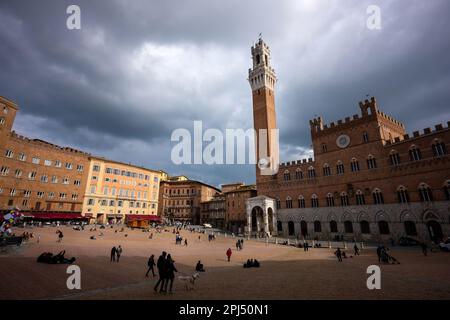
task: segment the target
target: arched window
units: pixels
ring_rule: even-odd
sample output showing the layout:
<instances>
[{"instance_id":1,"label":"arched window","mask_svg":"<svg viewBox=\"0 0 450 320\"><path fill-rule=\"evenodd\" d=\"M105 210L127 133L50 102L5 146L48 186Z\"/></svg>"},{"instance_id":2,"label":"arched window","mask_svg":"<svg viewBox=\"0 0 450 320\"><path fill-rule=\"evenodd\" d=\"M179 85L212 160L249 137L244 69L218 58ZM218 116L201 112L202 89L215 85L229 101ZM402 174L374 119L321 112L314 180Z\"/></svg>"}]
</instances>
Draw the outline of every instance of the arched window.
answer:
<instances>
[{"instance_id":1,"label":"arched window","mask_svg":"<svg viewBox=\"0 0 450 320\"><path fill-rule=\"evenodd\" d=\"M291 179L290 172L287 170L285 170L283 175L284 177L284 181L290 181Z\"/></svg>"},{"instance_id":2,"label":"arched window","mask_svg":"<svg viewBox=\"0 0 450 320\"><path fill-rule=\"evenodd\" d=\"M342 192L340 196L341 202L341 206L348 206L349 204L349 198L346 192Z\"/></svg>"},{"instance_id":3,"label":"arched window","mask_svg":"<svg viewBox=\"0 0 450 320\"><path fill-rule=\"evenodd\" d=\"M429 202L433 201L433 197L431 188L426 184L425 183L421 183L419 186L418 191L419 189L419 194L421 202Z\"/></svg>"},{"instance_id":4,"label":"arched window","mask_svg":"<svg viewBox=\"0 0 450 320\"><path fill-rule=\"evenodd\" d=\"M305 208L305 200L303 196L301 194L298 199L298 204L299 208Z\"/></svg>"},{"instance_id":5,"label":"arched window","mask_svg":"<svg viewBox=\"0 0 450 320\"><path fill-rule=\"evenodd\" d=\"M366 143L369 141L368 133L367 132L363 132L363 142Z\"/></svg>"},{"instance_id":6,"label":"arched window","mask_svg":"<svg viewBox=\"0 0 450 320\"><path fill-rule=\"evenodd\" d=\"M411 236L417 236L417 232L415 223L411 221L405 221L404 224L406 235Z\"/></svg>"},{"instance_id":7,"label":"arched window","mask_svg":"<svg viewBox=\"0 0 450 320\"><path fill-rule=\"evenodd\" d=\"M432 149L434 157L441 157L447 154L445 143L437 139L435 139L433 145L432 144Z\"/></svg>"},{"instance_id":8,"label":"arched window","mask_svg":"<svg viewBox=\"0 0 450 320\"><path fill-rule=\"evenodd\" d=\"M309 179L312 179L316 177L316 173L314 167L310 166L308 169L308 175Z\"/></svg>"},{"instance_id":9,"label":"arched window","mask_svg":"<svg viewBox=\"0 0 450 320\"><path fill-rule=\"evenodd\" d=\"M319 207L319 202L318 198L316 194L313 194L311 198L311 205L314 209L315 208Z\"/></svg>"},{"instance_id":10,"label":"arched window","mask_svg":"<svg viewBox=\"0 0 450 320\"><path fill-rule=\"evenodd\" d=\"M376 159L371 155L369 155L367 159L367 166L369 170L372 169L373 169L377 168Z\"/></svg>"},{"instance_id":11,"label":"arched window","mask_svg":"<svg viewBox=\"0 0 450 320\"><path fill-rule=\"evenodd\" d=\"M353 223L351 221L347 220L348 221L344 221L344 227L345 233L353 233Z\"/></svg>"},{"instance_id":12,"label":"arched window","mask_svg":"<svg viewBox=\"0 0 450 320\"><path fill-rule=\"evenodd\" d=\"M370 226L368 221L362 220L360 223L361 233L364 234L370 234Z\"/></svg>"},{"instance_id":13,"label":"arched window","mask_svg":"<svg viewBox=\"0 0 450 320\"><path fill-rule=\"evenodd\" d=\"M338 175L343 175L344 173L344 166L342 162L342 161L339 160L336 165L336 171Z\"/></svg>"},{"instance_id":14,"label":"arched window","mask_svg":"<svg viewBox=\"0 0 450 320\"><path fill-rule=\"evenodd\" d=\"M417 161L421 159L421 152L419 148L414 145L412 145L409 150L409 153L410 161Z\"/></svg>"},{"instance_id":15,"label":"arched window","mask_svg":"<svg viewBox=\"0 0 450 320\"><path fill-rule=\"evenodd\" d=\"M328 163L324 164L323 168L323 172L324 176L330 176L331 174L331 170L328 164L326 164Z\"/></svg>"},{"instance_id":16,"label":"arched window","mask_svg":"<svg viewBox=\"0 0 450 320\"><path fill-rule=\"evenodd\" d=\"M288 196L286 199L286 208L292 208L292 201L291 197Z\"/></svg>"},{"instance_id":17,"label":"arched window","mask_svg":"<svg viewBox=\"0 0 450 320\"><path fill-rule=\"evenodd\" d=\"M399 186L397 189L397 194L399 203L409 203L409 197L407 189L403 186Z\"/></svg>"},{"instance_id":18,"label":"arched window","mask_svg":"<svg viewBox=\"0 0 450 320\"><path fill-rule=\"evenodd\" d=\"M393 150L392 149L389 156L390 160L390 164L393 166L398 166L400 163L400 157L397 151Z\"/></svg>"},{"instance_id":19,"label":"arched window","mask_svg":"<svg viewBox=\"0 0 450 320\"><path fill-rule=\"evenodd\" d=\"M277 209L281 209L281 203L280 199L276 199L276 205Z\"/></svg>"},{"instance_id":20,"label":"arched window","mask_svg":"<svg viewBox=\"0 0 450 320\"><path fill-rule=\"evenodd\" d=\"M314 231L315 233L319 233L322 232L321 226L321 222L317 220L315 221L314 222Z\"/></svg>"},{"instance_id":21,"label":"arched window","mask_svg":"<svg viewBox=\"0 0 450 320\"><path fill-rule=\"evenodd\" d=\"M383 204L384 202L383 196L381 190L377 188L375 188L372 193L373 194L373 198L374 204Z\"/></svg>"},{"instance_id":22,"label":"arched window","mask_svg":"<svg viewBox=\"0 0 450 320\"><path fill-rule=\"evenodd\" d=\"M303 178L303 174L302 170L298 168L297 170L296 168L295 175L296 180L302 180Z\"/></svg>"},{"instance_id":23,"label":"arched window","mask_svg":"<svg viewBox=\"0 0 450 320\"><path fill-rule=\"evenodd\" d=\"M328 193L326 198L327 200L327 206L329 207L333 207L335 206L334 199L333 195L330 193Z\"/></svg>"},{"instance_id":24,"label":"arched window","mask_svg":"<svg viewBox=\"0 0 450 320\"><path fill-rule=\"evenodd\" d=\"M356 193L356 204L359 205L365 205L365 198L363 192L361 190L357 190Z\"/></svg>"},{"instance_id":25,"label":"arched window","mask_svg":"<svg viewBox=\"0 0 450 320\"><path fill-rule=\"evenodd\" d=\"M351 171L354 172L358 172L360 169L358 160L356 158L352 158L350 165L351 165Z\"/></svg>"},{"instance_id":26,"label":"arched window","mask_svg":"<svg viewBox=\"0 0 450 320\"><path fill-rule=\"evenodd\" d=\"M333 220L331 221L330 222L330 232L332 233L336 233L338 232L337 223L337 222Z\"/></svg>"},{"instance_id":27,"label":"arched window","mask_svg":"<svg viewBox=\"0 0 450 320\"><path fill-rule=\"evenodd\" d=\"M387 222L383 220L378 222L379 232L381 234L390 234L389 226L388 222Z\"/></svg>"},{"instance_id":28,"label":"arched window","mask_svg":"<svg viewBox=\"0 0 450 320\"><path fill-rule=\"evenodd\" d=\"M293 221L289 221L288 224L288 232L289 236L291 236L295 234L294 222Z\"/></svg>"}]
</instances>

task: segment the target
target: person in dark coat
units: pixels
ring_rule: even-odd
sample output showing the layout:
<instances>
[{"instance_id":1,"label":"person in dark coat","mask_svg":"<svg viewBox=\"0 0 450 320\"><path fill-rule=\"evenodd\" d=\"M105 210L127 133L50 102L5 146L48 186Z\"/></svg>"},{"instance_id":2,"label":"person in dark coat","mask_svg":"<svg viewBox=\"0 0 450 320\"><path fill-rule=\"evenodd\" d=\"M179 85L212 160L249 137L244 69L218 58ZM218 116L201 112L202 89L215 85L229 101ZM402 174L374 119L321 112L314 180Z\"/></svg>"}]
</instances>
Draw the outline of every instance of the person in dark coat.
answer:
<instances>
[{"instance_id":1,"label":"person in dark coat","mask_svg":"<svg viewBox=\"0 0 450 320\"><path fill-rule=\"evenodd\" d=\"M354 254L355 256L359 255L359 249L356 243L355 242L354 249Z\"/></svg>"},{"instance_id":2,"label":"person in dark coat","mask_svg":"<svg viewBox=\"0 0 450 320\"><path fill-rule=\"evenodd\" d=\"M166 261L165 259L166 273L165 292L167 292L167 288L170 281L169 292L170 293L172 293L172 289L174 278L175 277L174 272L178 272L178 271L175 266L170 254L168 254L167 257Z\"/></svg>"},{"instance_id":3,"label":"person in dark coat","mask_svg":"<svg viewBox=\"0 0 450 320\"><path fill-rule=\"evenodd\" d=\"M342 253L339 247L335 252L336 257L337 255L338 261L338 262L342 262Z\"/></svg>"},{"instance_id":4,"label":"person in dark coat","mask_svg":"<svg viewBox=\"0 0 450 320\"><path fill-rule=\"evenodd\" d=\"M166 264L165 262L167 253L164 250L159 258L156 265L158 269L159 277L159 278L154 288L154 291L157 292L158 290L158 286L161 285L160 288L160 293L164 291L164 287L166 276Z\"/></svg>"},{"instance_id":5,"label":"person in dark coat","mask_svg":"<svg viewBox=\"0 0 450 320\"><path fill-rule=\"evenodd\" d=\"M427 250L428 248L426 243L424 242L421 243L422 253L425 255L423 256L427 256Z\"/></svg>"},{"instance_id":6,"label":"person in dark coat","mask_svg":"<svg viewBox=\"0 0 450 320\"><path fill-rule=\"evenodd\" d=\"M117 248L114 246L111 250L111 255L110 262L114 262L116 260Z\"/></svg>"},{"instance_id":7,"label":"person in dark coat","mask_svg":"<svg viewBox=\"0 0 450 320\"><path fill-rule=\"evenodd\" d=\"M377 254L379 263L381 262L382 250L382 246L380 245L378 245L377 250Z\"/></svg>"},{"instance_id":8,"label":"person in dark coat","mask_svg":"<svg viewBox=\"0 0 450 320\"><path fill-rule=\"evenodd\" d=\"M228 262L230 262L230 257L231 259L232 252L231 248L227 248L229 249L226 251L226 254Z\"/></svg>"},{"instance_id":9,"label":"person in dark coat","mask_svg":"<svg viewBox=\"0 0 450 320\"><path fill-rule=\"evenodd\" d=\"M152 254L149 258L147 263L148 267L148 269L145 276L148 277L149 272L152 271L153 277L155 277L154 266L156 265L154 261L154 255Z\"/></svg>"}]
</instances>

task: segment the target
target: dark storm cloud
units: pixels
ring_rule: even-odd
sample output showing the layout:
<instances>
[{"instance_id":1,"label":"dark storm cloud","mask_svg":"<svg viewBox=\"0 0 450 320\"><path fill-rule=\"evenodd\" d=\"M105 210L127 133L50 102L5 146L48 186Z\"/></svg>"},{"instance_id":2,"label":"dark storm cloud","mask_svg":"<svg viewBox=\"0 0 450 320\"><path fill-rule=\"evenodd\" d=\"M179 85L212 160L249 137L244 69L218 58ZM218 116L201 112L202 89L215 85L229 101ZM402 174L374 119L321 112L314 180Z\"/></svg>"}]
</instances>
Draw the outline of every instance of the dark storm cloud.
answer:
<instances>
[{"instance_id":1,"label":"dark storm cloud","mask_svg":"<svg viewBox=\"0 0 450 320\"><path fill-rule=\"evenodd\" d=\"M358 113L358 102L368 94L376 95L381 109L405 123L410 131L450 119L447 103L449 99L450 41L448 37L450 5L449 1L314 1L212 1L208 0L168 1L40 1L8 0L0 2L0 72L0 94L18 102L21 109L14 128L21 133L76 147L115 159L167 170L174 174L184 174L216 185L231 181L253 181L254 166L174 166L170 160L170 133L178 127L192 130L193 120L203 120L203 128L252 128L251 94L246 78L250 60L250 46L260 32L271 47L273 63L279 77L276 100L281 139L281 161L311 156L308 120L316 115L323 115L328 123ZM72 32L66 28L66 7L71 4L79 4L82 15L82 30ZM366 28L366 7L371 4L380 5L382 17L382 30L372 31Z\"/></svg>"}]
</instances>

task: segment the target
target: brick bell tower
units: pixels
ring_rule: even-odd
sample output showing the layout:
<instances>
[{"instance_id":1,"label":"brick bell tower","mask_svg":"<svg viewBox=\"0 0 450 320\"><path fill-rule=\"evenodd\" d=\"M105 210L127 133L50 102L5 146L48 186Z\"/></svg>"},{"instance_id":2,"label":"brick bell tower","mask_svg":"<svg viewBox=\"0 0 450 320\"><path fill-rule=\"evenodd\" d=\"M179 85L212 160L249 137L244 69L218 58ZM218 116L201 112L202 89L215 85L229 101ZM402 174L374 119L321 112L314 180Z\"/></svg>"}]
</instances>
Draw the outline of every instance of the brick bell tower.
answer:
<instances>
[{"instance_id":1,"label":"brick bell tower","mask_svg":"<svg viewBox=\"0 0 450 320\"><path fill-rule=\"evenodd\" d=\"M270 63L270 48L260 37L257 43L251 47L253 66L249 71L248 80L252 90L254 128L256 131L256 140L255 138L257 164L256 169L256 181L265 180L265 177L272 176L277 174L279 163L278 130L270 130L277 129L276 118L274 88L277 80L275 72ZM260 150L260 141L263 134L267 139L267 150ZM261 131L259 129L266 129L268 132Z\"/></svg>"}]
</instances>

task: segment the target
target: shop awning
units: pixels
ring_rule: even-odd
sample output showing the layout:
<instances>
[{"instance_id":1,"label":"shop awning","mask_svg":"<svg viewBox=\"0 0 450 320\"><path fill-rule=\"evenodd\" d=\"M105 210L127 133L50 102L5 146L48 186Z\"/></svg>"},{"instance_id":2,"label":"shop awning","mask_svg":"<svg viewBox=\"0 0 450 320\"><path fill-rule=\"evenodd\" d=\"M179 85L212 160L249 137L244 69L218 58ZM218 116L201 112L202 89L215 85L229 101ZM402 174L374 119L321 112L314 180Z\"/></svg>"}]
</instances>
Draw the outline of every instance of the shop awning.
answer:
<instances>
[{"instance_id":1,"label":"shop awning","mask_svg":"<svg viewBox=\"0 0 450 320\"><path fill-rule=\"evenodd\" d=\"M130 214L126 215L126 221L131 221L135 220L136 221L140 220L143 221L153 221L157 222L160 221L160 217L156 215L145 215Z\"/></svg>"},{"instance_id":2,"label":"shop awning","mask_svg":"<svg viewBox=\"0 0 450 320\"><path fill-rule=\"evenodd\" d=\"M86 217L84 217L79 213L75 213L55 212L33 212L26 215L32 217L33 219L44 220L73 220L86 219Z\"/></svg>"}]
</instances>

